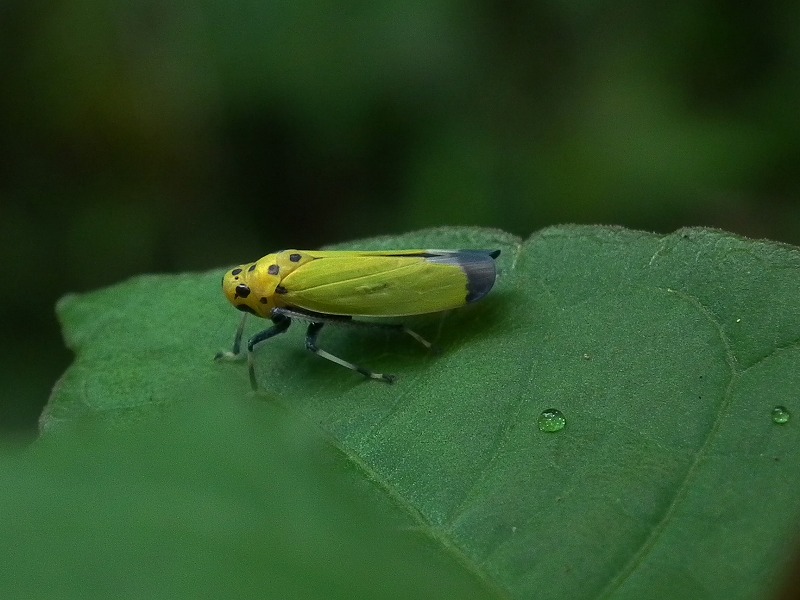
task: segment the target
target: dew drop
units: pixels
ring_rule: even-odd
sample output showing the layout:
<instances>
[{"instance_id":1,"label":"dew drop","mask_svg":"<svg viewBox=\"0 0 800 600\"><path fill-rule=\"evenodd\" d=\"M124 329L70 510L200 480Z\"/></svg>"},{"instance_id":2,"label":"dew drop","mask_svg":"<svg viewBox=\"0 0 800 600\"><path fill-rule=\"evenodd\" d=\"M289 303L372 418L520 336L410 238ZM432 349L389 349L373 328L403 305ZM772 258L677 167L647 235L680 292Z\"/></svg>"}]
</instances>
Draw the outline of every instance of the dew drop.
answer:
<instances>
[{"instance_id":1,"label":"dew drop","mask_svg":"<svg viewBox=\"0 0 800 600\"><path fill-rule=\"evenodd\" d=\"M562 412L557 409L552 408L543 411L539 416L538 421L538 427L541 432L556 432L562 430L566 424L566 420Z\"/></svg>"},{"instance_id":2,"label":"dew drop","mask_svg":"<svg viewBox=\"0 0 800 600\"><path fill-rule=\"evenodd\" d=\"M782 406L777 406L772 409L772 419L774 423L779 424L786 424L790 419L790 413L786 407Z\"/></svg>"}]
</instances>

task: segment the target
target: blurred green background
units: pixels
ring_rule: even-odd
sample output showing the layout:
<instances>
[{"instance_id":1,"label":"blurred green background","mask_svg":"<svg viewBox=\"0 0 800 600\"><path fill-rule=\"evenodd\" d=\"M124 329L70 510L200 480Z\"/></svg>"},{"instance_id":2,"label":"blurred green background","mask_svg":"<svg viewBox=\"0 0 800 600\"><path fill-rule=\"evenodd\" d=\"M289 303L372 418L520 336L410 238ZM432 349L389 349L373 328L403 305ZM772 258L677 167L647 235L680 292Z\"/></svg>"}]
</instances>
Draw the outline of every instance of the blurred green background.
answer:
<instances>
[{"instance_id":1,"label":"blurred green background","mask_svg":"<svg viewBox=\"0 0 800 600\"><path fill-rule=\"evenodd\" d=\"M4 275L0 280L4 359L0 365L0 431L29 437L54 381L70 362L52 308L62 294L108 285L138 273L207 269L252 259L282 247L312 248L337 241L439 225L484 224L524 236L546 225L566 222L611 223L664 232L686 225L710 225L747 235L800 243L800 2L730 3L713 0L680 0L667 4L434 0L398 2L255 1L190 3L81 1L39 3L7 0L0 5L0 247Z\"/></svg>"}]
</instances>

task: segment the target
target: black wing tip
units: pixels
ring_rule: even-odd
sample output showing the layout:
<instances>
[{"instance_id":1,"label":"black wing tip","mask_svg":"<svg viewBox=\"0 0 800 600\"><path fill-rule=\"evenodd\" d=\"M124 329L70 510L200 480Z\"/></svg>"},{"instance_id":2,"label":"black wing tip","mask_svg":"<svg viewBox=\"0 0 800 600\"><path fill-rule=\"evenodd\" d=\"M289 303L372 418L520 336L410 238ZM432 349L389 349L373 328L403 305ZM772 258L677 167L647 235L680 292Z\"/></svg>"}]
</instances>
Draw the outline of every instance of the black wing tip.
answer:
<instances>
[{"instance_id":1,"label":"black wing tip","mask_svg":"<svg viewBox=\"0 0 800 600\"><path fill-rule=\"evenodd\" d=\"M487 295L494 285L494 278L468 278L467 289L467 294L465 298L465 303L473 303L481 299Z\"/></svg>"},{"instance_id":2,"label":"black wing tip","mask_svg":"<svg viewBox=\"0 0 800 600\"><path fill-rule=\"evenodd\" d=\"M492 260L485 259L476 263L465 263L461 265L467 278L467 294L465 298L465 303L472 303L477 301L487 295L494 285L496 277L496 269L494 259L500 254L500 250L488 251L483 255L490 257Z\"/></svg>"},{"instance_id":3,"label":"black wing tip","mask_svg":"<svg viewBox=\"0 0 800 600\"><path fill-rule=\"evenodd\" d=\"M493 259L496 259L500 255L501 251L500 249L490 250L486 250L482 249L478 250L472 249L461 249L456 252L465 254L469 254L476 255L474 254L483 255L487 255Z\"/></svg>"}]
</instances>

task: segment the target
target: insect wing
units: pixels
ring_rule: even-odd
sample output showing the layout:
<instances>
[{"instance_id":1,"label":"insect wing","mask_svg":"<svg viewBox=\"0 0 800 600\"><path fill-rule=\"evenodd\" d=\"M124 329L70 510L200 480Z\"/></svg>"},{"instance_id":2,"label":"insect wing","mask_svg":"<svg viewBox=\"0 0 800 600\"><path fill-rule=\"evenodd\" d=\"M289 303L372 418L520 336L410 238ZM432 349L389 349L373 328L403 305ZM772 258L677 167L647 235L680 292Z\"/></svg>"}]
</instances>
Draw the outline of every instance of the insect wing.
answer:
<instances>
[{"instance_id":1,"label":"insect wing","mask_svg":"<svg viewBox=\"0 0 800 600\"><path fill-rule=\"evenodd\" d=\"M494 253L479 251L427 251L423 250L392 253L320 253L319 258L300 267L281 282L286 291L282 299L289 305L321 313L360 316L401 316L434 312L457 307L482 298L491 288L495 279Z\"/></svg>"}]
</instances>

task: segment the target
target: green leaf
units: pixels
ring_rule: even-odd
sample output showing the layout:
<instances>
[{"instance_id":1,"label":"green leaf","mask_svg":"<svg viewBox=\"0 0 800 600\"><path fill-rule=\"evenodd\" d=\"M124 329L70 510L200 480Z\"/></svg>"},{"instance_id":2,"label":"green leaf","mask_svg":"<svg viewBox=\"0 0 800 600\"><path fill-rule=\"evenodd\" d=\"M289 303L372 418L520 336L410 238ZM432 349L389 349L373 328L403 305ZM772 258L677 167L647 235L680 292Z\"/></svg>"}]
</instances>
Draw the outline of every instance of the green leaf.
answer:
<instances>
[{"instance_id":1,"label":"green leaf","mask_svg":"<svg viewBox=\"0 0 800 600\"><path fill-rule=\"evenodd\" d=\"M227 586L229 598L271 588L277 597L490 597L529 598L761 598L774 592L786 567L800 512L800 437L797 417L779 425L771 419L776 405L800 415L800 250L775 243L747 240L717 231L689 229L664 236L604 227L559 227L542 231L524 242L490 229L439 229L349 244L361 248L446 247L501 248L498 284L486 300L446 314L414 319L409 324L437 344L440 354L426 353L414 341L392 333L326 328L319 345L358 363L400 377L394 386L371 382L305 352L300 326L264 344L255 361L262 393L250 394L244 365L213 363L213 353L230 345L239 317L218 291L222 269L206 274L147 276L60 302L59 313L76 360L56 387L42 422L45 436L33 449L3 463L8 480L1 503L15 509L0 520L4 539L23 538L20 553L2 559L8 571L32 573L23 557L43 556L48 585L59 586L76 565L92 561L115 587L147 582L164 595ZM554 434L536 427L541 412L552 407L564 413L567 426ZM81 529L75 512L88 511L86 499L100 514L100 525ZM182 588L168 573L191 577L196 587ZM12 598L13 582L0 578L0 593ZM44 552L54 533L59 552Z\"/></svg>"}]
</instances>

